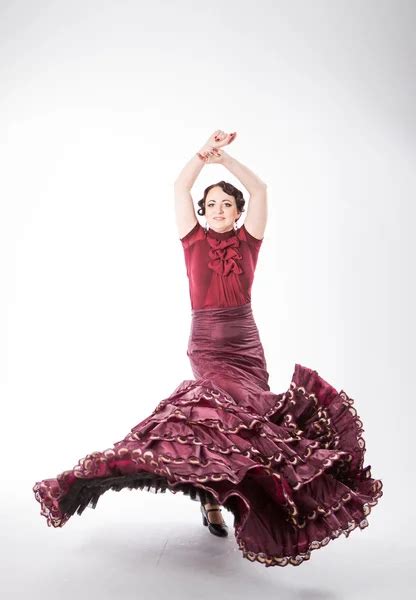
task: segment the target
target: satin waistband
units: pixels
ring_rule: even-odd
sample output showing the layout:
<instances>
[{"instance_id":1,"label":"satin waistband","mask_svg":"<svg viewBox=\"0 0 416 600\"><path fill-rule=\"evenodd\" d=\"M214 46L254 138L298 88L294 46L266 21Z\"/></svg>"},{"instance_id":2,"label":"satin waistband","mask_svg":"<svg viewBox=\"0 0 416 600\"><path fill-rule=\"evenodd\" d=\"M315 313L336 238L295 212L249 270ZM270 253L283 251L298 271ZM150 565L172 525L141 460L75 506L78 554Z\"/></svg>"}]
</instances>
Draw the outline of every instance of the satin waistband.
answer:
<instances>
[{"instance_id":1,"label":"satin waistband","mask_svg":"<svg viewBox=\"0 0 416 600\"><path fill-rule=\"evenodd\" d=\"M227 307L213 308L192 309L191 312L193 320L209 319L218 320L228 320L232 318L247 317L253 317L253 314L251 302L241 305Z\"/></svg>"}]
</instances>

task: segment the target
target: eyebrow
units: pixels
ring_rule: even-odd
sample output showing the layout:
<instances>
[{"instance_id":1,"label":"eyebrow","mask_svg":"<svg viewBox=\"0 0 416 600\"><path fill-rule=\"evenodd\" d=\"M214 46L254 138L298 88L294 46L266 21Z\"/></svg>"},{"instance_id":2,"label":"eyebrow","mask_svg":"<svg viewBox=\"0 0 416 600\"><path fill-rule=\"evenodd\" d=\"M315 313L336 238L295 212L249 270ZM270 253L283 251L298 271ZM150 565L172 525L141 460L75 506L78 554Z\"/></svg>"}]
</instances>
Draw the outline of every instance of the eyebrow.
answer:
<instances>
[{"instance_id":1,"label":"eyebrow","mask_svg":"<svg viewBox=\"0 0 416 600\"><path fill-rule=\"evenodd\" d=\"M222 202L231 202L231 200L227 199L223 199ZM207 201L210 202L212 201L215 202L217 201L215 199L211 199Z\"/></svg>"}]
</instances>

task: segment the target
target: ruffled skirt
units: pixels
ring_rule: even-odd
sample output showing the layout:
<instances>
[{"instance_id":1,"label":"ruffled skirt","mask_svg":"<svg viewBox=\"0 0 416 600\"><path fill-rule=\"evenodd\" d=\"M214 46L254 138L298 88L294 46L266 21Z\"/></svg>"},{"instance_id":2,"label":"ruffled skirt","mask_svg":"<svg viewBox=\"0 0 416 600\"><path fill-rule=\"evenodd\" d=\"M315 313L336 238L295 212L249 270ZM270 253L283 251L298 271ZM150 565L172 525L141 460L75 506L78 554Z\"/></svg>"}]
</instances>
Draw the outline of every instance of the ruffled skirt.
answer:
<instances>
[{"instance_id":1,"label":"ruffled skirt","mask_svg":"<svg viewBox=\"0 0 416 600\"><path fill-rule=\"evenodd\" d=\"M75 468L34 484L33 491L49 526L62 527L76 511L80 515L87 506L96 507L99 497L109 489L118 491L124 488L187 494L193 501L218 503L233 514L235 538L244 558L270 566L299 565L310 558L311 551L320 548L343 533L346 537L355 529L368 527L367 516L383 494L381 480L372 478L370 466L363 467L365 448L362 423L354 407L354 401L343 391L338 391L318 375L317 371L296 364L288 391L278 394L270 392L266 360L250 303L236 307L192 310L192 321L187 353L195 379L182 381L169 397L161 401L150 415L131 429L124 439L103 451L93 452L79 460Z\"/></svg>"}]
</instances>

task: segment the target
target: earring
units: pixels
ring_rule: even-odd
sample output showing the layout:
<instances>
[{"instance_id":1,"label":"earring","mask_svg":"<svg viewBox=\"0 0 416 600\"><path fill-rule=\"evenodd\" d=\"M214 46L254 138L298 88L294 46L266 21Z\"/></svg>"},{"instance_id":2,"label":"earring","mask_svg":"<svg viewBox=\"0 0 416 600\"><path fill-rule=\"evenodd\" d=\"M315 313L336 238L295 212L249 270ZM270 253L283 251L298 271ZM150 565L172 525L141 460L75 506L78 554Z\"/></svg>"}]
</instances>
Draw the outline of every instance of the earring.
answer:
<instances>
[{"instance_id":1,"label":"earring","mask_svg":"<svg viewBox=\"0 0 416 600\"><path fill-rule=\"evenodd\" d=\"M208 225L206 220L205 219L205 223L204 228L206 234L208 230Z\"/></svg>"},{"instance_id":2,"label":"earring","mask_svg":"<svg viewBox=\"0 0 416 600\"><path fill-rule=\"evenodd\" d=\"M234 229L236 232L238 228L237 224L237 221L235 221L234 224Z\"/></svg>"}]
</instances>

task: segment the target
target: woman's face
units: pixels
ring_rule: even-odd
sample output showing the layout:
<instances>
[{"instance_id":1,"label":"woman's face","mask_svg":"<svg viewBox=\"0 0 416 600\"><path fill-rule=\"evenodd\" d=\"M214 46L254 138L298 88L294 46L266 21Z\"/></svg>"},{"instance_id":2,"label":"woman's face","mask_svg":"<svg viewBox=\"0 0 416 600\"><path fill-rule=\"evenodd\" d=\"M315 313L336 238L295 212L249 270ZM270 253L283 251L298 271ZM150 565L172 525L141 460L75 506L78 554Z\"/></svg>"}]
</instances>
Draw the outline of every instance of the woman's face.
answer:
<instances>
[{"instance_id":1,"label":"woman's face","mask_svg":"<svg viewBox=\"0 0 416 600\"><path fill-rule=\"evenodd\" d=\"M237 209L235 198L231 195L224 192L221 187L216 186L208 192L205 202L205 216L209 227L215 231L222 232L228 231L234 228L234 222L240 215Z\"/></svg>"}]
</instances>

